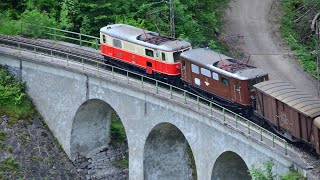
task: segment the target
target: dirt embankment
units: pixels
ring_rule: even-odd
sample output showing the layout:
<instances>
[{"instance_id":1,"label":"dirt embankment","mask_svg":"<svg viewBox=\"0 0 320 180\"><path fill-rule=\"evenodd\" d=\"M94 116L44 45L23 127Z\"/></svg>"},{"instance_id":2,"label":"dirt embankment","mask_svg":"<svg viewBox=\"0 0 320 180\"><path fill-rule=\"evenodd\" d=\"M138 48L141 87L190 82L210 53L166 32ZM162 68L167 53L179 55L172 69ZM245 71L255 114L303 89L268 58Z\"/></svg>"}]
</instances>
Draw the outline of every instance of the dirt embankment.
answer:
<instances>
[{"instance_id":1,"label":"dirt embankment","mask_svg":"<svg viewBox=\"0 0 320 180\"><path fill-rule=\"evenodd\" d=\"M279 24L277 23L280 16L279 5L278 0L234 0L230 3L230 7L226 14L225 19L224 32L225 36L236 34L243 36L243 40L241 44L238 44L239 50L250 56L250 64L263 69L269 73L270 79L279 79L288 82L298 88L313 96L317 96L317 81L305 72L294 57L292 52L290 52L281 39L278 32Z\"/></svg>"}]
</instances>

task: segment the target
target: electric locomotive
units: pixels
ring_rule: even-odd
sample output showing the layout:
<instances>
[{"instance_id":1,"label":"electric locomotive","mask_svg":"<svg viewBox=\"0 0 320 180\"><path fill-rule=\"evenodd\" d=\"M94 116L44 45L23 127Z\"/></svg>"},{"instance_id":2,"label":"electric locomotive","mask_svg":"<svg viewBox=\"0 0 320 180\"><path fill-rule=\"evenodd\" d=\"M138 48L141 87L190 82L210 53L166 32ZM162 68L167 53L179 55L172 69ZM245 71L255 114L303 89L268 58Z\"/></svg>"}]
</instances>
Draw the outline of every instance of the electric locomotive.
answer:
<instances>
[{"instance_id":1,"label":"electric locomotive","mask_svg":"<svg viewBox=\"0 0 320 180\"><path fill-rule=\"evenodd\" d=\"M184 51L191 49L191 44L186 41L166 36L160 34L124 24L116 24L112 25L109 25L100 29L101 54L104 55L106 60L113 64L146 74L151 77L159 79L167 79L175 81L175 82L180 81L180 54Z\"/></svg>"},{"instance_id":2,"label":"electric locomotive","mask_svg":"<svg viewBox=\"0 0 320 180\"><path fill-rule=\"evenodd\" d=\"M266 72L259 68L242 63L237 60L206 48L202 48L198 49L194 49L181 53L181 78L189 88L198 94L214 100L223 105L247 117L251 115L254 104L255 94L253 85L263 81L268 80L268 75Z\"/></svg>"}]
</instances>

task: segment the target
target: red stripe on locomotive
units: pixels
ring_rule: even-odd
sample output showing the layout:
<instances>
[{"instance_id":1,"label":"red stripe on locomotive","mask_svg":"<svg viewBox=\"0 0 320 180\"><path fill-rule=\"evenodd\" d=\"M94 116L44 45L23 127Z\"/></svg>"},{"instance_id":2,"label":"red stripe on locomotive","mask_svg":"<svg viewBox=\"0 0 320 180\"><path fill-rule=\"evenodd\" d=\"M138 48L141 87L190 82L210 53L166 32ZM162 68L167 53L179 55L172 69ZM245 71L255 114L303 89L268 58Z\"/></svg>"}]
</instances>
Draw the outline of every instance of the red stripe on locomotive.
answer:
<instances>
[{"instance_id":1,"label":"red stripe on locomotive","mask_svg":"<svg viewBox=\"0 0 320 180\"><path fill-rule=\"evenodd\" d=\"M106 56L128 63L147 69L147 62L150 62L152 65L151 69L156 72L173 76L180 75L180 62L176 63L168 63L162 62L156 59L151 58L134 53L126 51L125 50L109 46L105 44L101 44L101 53Z\"/></svg>"}]
</instances>

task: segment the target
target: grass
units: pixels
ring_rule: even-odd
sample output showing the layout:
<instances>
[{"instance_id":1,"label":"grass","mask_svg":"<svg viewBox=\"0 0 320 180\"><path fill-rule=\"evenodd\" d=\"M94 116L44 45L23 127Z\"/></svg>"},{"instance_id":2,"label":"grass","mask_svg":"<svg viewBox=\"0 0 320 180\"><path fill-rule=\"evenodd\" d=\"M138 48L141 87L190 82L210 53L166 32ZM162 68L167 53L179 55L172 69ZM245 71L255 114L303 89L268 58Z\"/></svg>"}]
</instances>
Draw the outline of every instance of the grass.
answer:
<instances>
[{"instance_id":1,"label":"grass","mask_svg":"<svg viewBox=\"0 0 320 180\"><path fill-rule=\"evenodd\" d=\"M124 159L120 160L114 163L114 166L119 167L117 168L125 169L129 168L129 163L128 159Z\"/></svg>"}]
</instances>

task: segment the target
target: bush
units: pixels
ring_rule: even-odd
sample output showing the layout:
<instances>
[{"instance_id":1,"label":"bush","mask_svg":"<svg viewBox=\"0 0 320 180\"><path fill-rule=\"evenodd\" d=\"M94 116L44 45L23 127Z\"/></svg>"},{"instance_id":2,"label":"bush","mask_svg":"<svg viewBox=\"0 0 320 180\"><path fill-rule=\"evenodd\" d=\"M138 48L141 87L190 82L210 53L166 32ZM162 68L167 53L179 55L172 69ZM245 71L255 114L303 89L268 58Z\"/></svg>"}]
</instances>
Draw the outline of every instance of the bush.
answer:
<instances>
[{"instance_id":1,"label":"bush","mask_svg":"<svg viewBox=\"0 0 320 180\"><path fill-rule=\"evenodd\" d=\"M274 164L272 159L262 163L262 168L257 168L257 167L253 165L251 169L248 170L249 173L253 180L274 180L278 179L283 180L304 180L306 179L302 174L295 170L293 166L289 167L289 171L286 174L280 175L277 174L272 171L272 168Z\"/></svg>"},{"instance_id":2,"label":"bush","mask_svg":"<svg viewBox=\"0 0 320 180\"><path fill-rule=\"evenodd\" d=\"M7 114L11 116L11 122L14 122L15 119L32 117L34 115L35 111L31 101L27 94L24 92L25 88L25 83L16 79L12 76L10 74L8 69L2 66L0 66L0 114Z\"/></svg>"}]
</instances>

